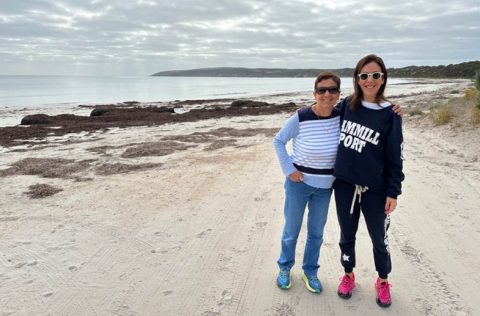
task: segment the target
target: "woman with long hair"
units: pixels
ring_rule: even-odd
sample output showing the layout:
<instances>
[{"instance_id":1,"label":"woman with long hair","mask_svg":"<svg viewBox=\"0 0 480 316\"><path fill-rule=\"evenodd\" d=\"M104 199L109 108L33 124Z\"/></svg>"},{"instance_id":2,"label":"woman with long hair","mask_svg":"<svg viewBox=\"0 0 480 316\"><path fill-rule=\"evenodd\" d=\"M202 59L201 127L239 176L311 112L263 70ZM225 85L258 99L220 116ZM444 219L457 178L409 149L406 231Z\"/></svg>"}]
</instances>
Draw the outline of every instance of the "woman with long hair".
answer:
<instances>
[{"instance_id":1,"label":"woman with long hair","mask_svg":"<svg viewBox=\"0 0 480 316\"><path fill-rule=\"evenodd\" d=\"M384 94L388 76L386 66L380 57L372 54L364 57L358 61L353 77L354 83L354 93L341 102L341 122L340 139L334 171L335 181L334 188L338 219L341 231L340 241L341 261L345 273L338 287L338 296L349 299L355 286L355 276L353 270L356 263L355 241L361 212L363 214L372 243L375 266L378 276L375 284L377 304L386 308L391 305L390 284L387 277L391 271L391 261L387 230L390 224L390 213L394 211L397 205L397 196L401 194L401 183L404 179L402 154L403 140L401 117L392 111L392 103L387 100Z\"/></svg>"}]
</instances>

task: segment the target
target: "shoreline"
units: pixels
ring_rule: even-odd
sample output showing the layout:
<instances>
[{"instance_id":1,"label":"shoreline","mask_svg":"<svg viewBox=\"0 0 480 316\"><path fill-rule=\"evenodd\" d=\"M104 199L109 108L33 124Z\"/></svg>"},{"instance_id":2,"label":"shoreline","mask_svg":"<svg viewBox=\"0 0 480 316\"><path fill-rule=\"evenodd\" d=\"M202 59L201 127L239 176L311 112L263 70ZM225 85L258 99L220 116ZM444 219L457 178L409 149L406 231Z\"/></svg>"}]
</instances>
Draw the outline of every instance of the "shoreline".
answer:
<instances>
[{"instance_id":1,"label":"shoreline","mask_svg":"<svg viewBox=\"0 0 480 316\"><path fill-rule=\"evenodd\" d=\"M113 128L125 128L135 126L147 126L228 117L251 115L255 116L279 113L290 113L301 107L308 106L313 102L309 92L293 92L258 96L254 98L238 98L190 100L177 100L169 102L144 103L133 101L114 104L80 105L72 109L49 108L39 109L23 109L16 111L0 112L0 146L8 147L46 142L49 136L60 137L67 134L76 133L92 133ZM448 98L454 96L464 90L469 85L469 80L434 80L430 79L406 84L389 86L386 92L394 101L408 109L411 103L415 103L417 98L425 94L432 93L439 98ZM348 88L341 91L341 97L347 96L353 90Z\"/></svg>"},{"instance_id":2,"label":"shoreline","mask_svg":"<svg viewBox=\"0 0 480 316\"><path fill-rule=\"evenodd\" d=\"M321 295L313 295L306 290L301 280L301 253L306 237L304 228L298 240L297 263L292 271L292 288L286 292L277 288L275 282L283 219L283 175L276 159L272 138L292 112L279 111L265 115L224 116L155 125L117 127L47 137L27 144L0 148L0 179L2 186L0 197L0 301L5 315L75 315L79 314L180 315L382 315L386 313L375 304L373 285L376 277L368 234L362 221L357 236L357 286L349 302L338 298L336 291L341 273L338 244L339 231L332 198L321 252L319 277L325 287ZM424 117L406 115L404 121L405 155L405 180L397 209L393 214L389 233L394 269L391 276L393 303L388 312L393 315L418 315L433 314L475 315L480 313L475 291L480 281L480 254L478 250L480 215L475 206L480 205L480 149L472 144L480 135L479 128L434 126ZM451 84L431 84L427 93L424 85L403 87L390 92L406 110L419 107L427 110L434 104L444 102L451 96L461 96L468 82ZM253 101L278 104L294 102L297 107L313 103L311 94L298 94L259 98ZM187 104L183 106L201 107L207 104Z\"/></svg>"},{"instance_id":3,"label":"shoreline","mask_svg":"<svg viewBox=\"0 0 480 316\"><path fill-rule=\"evenodd\" d=\"M230 102L234 100L250 100L276 103L285 98L289 98L293 102L303 101L305 98L310 99L310 91L298 91L294 92L285 92L262 94L255 94L243 96L234 96L222 98L211 98L191 100L187 99L164 101L157 101L145 102L131 101L99 103L92 102L88 103L77 102L63 103L40 104L27 106L0 106L0 127L13 126L20 124L20 121L23 116L42 113L51 115L70 114L84 116L88 116L90 112L89 109L100 105L123 105L131 103L135 103L141 106L166 106L178 103L189 102L194 104L219 102L221 103ZM415 92L426 92L435 89L434 85L448 85L463 82L471 82L467 79L429 79L407 78L396 78L398 79L413 80L410 82L392 84L388 87L396 93L400 90L402 94L411 93L407 90L410 89ZM342 98L352 92L352 88L343 88L342 93ZM391 94L387 89L387 97Z\"/></svg>"}]
</instances>

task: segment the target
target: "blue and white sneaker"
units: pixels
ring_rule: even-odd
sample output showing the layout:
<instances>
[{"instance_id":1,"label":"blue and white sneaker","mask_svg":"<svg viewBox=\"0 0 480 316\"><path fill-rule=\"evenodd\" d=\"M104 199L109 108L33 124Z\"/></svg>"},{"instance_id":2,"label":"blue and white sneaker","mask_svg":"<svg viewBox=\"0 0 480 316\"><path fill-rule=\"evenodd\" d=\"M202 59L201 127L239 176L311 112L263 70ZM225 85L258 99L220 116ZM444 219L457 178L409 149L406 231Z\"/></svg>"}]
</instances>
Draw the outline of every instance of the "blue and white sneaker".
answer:
<instances>
[{"instance_id":1,"label":"blue and white sneaker","mask_svg":"<svg viewBox=\"0 0 480 316\"><path fill-rule=\"evenodd\" d=\"M276 282L278 287L285 290L290 288L291 286L290 271L288 270L280 270L279 274L278 274Z\"/></svg>"},{"instance_id":2,"label":"blue and white sneaker","mask_svg":"<svg viewBox=\"0 0 480 316\"><path fill-rule=\"evenodd\" d=\"M315 293L320 293L322 290L322 285L320 281L316 275L312 275L308 276L304 273L303 272L302 279L305 283L306 287L310 292Z\"/></svg>"}]
</instances>

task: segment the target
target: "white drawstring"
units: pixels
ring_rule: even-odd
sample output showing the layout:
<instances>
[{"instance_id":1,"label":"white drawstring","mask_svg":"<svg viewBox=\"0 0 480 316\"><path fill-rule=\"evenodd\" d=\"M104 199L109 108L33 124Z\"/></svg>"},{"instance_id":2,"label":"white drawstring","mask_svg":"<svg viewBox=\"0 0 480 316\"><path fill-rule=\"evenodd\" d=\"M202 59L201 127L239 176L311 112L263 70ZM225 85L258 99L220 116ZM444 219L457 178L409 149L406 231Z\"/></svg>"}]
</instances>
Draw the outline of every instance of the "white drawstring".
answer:
<instances>
[{"instance_id":1,"label":"white drawstring","mask_svg":"<svg viewBox=\"0 0 480 316\"><path fill-rule=\"evenodd\" d=\"M361 199L362 193L366 192L368 189L368 187L363 187L359 185L355 185L355 189L352 202L351 205L350 214L353 214L354 210L355 201L358 194L359 198L359 203L361 203Z\"/></svg>"}]
</instances>

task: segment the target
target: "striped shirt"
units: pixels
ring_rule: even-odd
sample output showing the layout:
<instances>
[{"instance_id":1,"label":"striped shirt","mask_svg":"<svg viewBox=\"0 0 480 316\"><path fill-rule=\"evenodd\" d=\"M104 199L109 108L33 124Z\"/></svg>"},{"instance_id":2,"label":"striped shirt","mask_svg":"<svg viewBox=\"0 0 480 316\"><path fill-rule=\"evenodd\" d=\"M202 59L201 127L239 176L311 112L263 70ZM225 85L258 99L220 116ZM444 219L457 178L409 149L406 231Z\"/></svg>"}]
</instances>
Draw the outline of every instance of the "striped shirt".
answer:
<instances>
[{"instance_id":1,"label":"striped shirt","mask_svg":"<svg viewBox=\"0 0 480 316\"><path fill-rule=\"evenodd\" d=\"M320 188L331 188L334 180L333 173L337 152L340 132L340 111L334 107L330 117L318 117L313 111L311 107L307 107L301 109L288 119L282 128L277 134L274 139L274 145L283 173L287 176L298 170L303 174L303 182L313 187ZM292 151L291 155L287 152L286 144L292 139Z\"/></svg>"}]
</instances>

